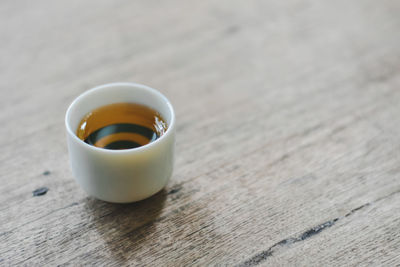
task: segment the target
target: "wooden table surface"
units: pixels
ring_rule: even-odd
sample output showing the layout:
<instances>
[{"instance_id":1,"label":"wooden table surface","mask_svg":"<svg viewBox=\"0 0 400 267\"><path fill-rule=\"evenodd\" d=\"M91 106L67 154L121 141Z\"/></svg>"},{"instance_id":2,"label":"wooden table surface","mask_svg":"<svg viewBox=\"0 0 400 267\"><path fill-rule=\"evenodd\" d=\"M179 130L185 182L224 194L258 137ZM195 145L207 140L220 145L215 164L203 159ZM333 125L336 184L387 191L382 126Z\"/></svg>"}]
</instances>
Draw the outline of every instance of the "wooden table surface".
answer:
<instances>
[{"instance_id":1,"label":"wooden table surface","mask_svg":"<svg viewBox=\"0 0 400 267\"><path fill-rule=\"evenodd\" d=\"M214 265L247 266L262 265L295 266L400 265L400 2L395 0L314 1L306 0L272 1L156 1L152 0L126 1L52 1L48 0L28 1L3 0L0 4L0 72L1 136L0 175L0 266L78 266L82 265L105 266L159 266ZM134 81L157 88L171 100L177 113L177 139L175 171L167 187L151 198L137 203L122 205L106 203L88 196L74 181L69 167L64 126L65 111L72 100L86 90L98 85L117 81ZM34 196L33 191L44 187L49 189L46 194Z\"/></svg>"}]
</instances>

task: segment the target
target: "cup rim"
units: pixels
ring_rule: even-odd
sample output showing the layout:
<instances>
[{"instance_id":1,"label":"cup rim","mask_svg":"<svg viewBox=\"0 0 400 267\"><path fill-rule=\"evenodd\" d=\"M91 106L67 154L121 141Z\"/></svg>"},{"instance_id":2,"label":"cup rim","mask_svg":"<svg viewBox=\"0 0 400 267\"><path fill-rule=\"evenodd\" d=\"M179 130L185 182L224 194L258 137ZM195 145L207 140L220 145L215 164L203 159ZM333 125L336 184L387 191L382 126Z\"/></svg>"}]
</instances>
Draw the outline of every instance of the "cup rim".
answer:
<instances>
[{"instance_id":1,"label":"cup rim","mask_svg":"<svg viewBox=\"0 0 400 267\"><path fill-rule=\"evenodd\" d=\"M65 126L69 135L81 145L89 149L103 153L118 154L134 153L138 153L142 151L147 150L153 147L172 134L172 132L175 126L175 113L172 105L168 99L162 93L155 89L145 85L137 83L129 82L115 82L101 85L94 87L82 93L72 101L67 110L65 116ZM88 144L79 138L77 136L68 123L72 107L74 107L82 99L94 91L105 88L115 86L125 86L133 88L140 88L148 90L155 94L163 100L167 106L169 111L171 115L171 120L169 124L166 132L159 138L154 141L139 147L119 150L106 149L98 147Z\"/></svg>"}]
</instances>

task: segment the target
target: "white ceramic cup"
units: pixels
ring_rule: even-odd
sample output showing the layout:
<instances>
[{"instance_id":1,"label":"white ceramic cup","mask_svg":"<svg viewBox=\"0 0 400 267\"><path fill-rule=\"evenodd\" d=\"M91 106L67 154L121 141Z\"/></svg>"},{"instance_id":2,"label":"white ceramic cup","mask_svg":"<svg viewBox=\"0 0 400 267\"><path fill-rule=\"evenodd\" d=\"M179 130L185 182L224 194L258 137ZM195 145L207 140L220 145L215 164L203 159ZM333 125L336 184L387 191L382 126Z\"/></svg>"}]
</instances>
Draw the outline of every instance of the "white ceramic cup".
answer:
<instances>
[{"instance_id":1,"label":"white ceramic cup","mask_svg":"<svg viewBox=\"0 0 400 267\"><path fill-rule=\"evenodd\" d=\"M72 172L76 180L87 193L99 199L110 202L125 203L137 201L147 198L161 190L167 183L173 171L175 138L175 117L173 108L168 99L156 90L143 85L132 83L113 83L96 87L82 94L73 101L67 110L65 119L68 147ZM167 131L158 139L146 145L136 148L121 150L110 150L89 145L77 137L76 132L81 119L92 110L102 106L120 102L127 102L138 103L149 107L159 112L168 125Z\"/></svg>"}]
</instances>

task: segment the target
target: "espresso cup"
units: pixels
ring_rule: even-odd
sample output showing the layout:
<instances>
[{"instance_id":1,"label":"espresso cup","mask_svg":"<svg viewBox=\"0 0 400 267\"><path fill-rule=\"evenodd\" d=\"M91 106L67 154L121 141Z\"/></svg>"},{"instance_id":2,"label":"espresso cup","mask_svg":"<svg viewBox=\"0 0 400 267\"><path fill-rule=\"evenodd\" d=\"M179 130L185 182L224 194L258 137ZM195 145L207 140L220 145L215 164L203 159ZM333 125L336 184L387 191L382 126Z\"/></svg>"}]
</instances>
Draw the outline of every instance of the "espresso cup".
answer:
<instances>
[{"instance_id":1,"label":"espresso cup","mask_svg":"<svg viewBox=\"0 0 400 267\"><path fill-rule=\"evenodd\" d=\"M147 198L161 190L167 183L172 174L174 159L175 135L175 114L172 106L166 97L156 90L144 85L132 83L113 83L96 87L83 93L72 102L66 113L65 121L70 162L73 175L78 184L91 196L108 202L125 203L137 201ZM150 143L136 148L119 150L111 150L93 146L78 138L76 134L78 125L85 115L99 107L120 102L141 104L156 110L163 118L168 126L167 130L161 137Z\"/></svg>"}]
</instances>

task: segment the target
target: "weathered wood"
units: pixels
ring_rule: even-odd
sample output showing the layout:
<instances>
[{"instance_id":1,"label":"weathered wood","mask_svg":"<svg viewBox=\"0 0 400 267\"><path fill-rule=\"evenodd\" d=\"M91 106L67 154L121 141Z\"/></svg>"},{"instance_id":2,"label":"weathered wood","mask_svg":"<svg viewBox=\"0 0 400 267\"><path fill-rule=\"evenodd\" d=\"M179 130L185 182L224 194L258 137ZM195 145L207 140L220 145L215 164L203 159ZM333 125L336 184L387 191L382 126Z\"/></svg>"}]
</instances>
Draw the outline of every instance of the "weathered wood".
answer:
<instances>
[{"instance_id":1,"label":"weathered wood","mask_svg":"<svg viewBox=\"0 0 400 267\"><path fill-rule=\"evenodd\" d=\"M0 6L0 83L2 112L0 116L1 153L0 158L0 266L81 265L152 265L156 266L209 265L291 265L309 266L400 265L400 74L399 1L318 1L297 0L283 1L55 1L1 1ZM88 197L74 182L69 168L64 129L64 113L70 102L83 91L97 85L115 81L133 81L147 84L164 92L175 106L178 124L175 172L168 186L150 199L127 205L108 204Z\"/></svg>"}]
</instances>

